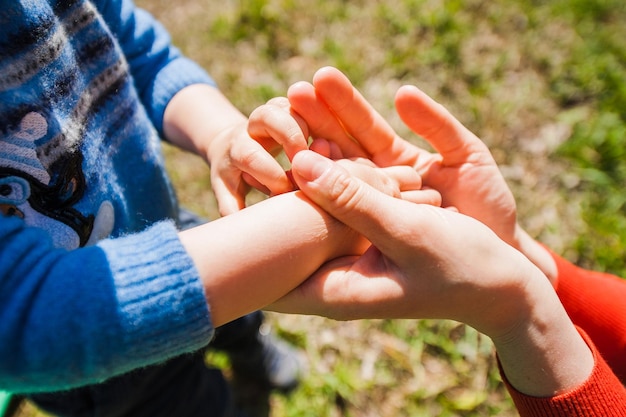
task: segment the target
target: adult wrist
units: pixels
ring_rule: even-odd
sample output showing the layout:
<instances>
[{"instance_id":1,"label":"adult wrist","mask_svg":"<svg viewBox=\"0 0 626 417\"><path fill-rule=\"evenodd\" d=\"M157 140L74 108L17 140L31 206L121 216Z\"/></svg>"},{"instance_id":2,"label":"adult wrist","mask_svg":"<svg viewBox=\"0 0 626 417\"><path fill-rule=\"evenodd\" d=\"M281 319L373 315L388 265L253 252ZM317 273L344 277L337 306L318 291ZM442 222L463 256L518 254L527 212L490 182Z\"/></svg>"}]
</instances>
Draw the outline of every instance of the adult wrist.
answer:
<instances>
[{"instance_id":1,"label":"adult wrist","mask_svg":"<svg viewBox=\"0 0 626 417\"><path fill-rule=\"evenodd\" d=\"M517 223L516 228L513 246L528 258L533 264L539 268L552 284L554 286L558 276L558 272L556 264L553 258L547 249L533 238Z\"/></svg>"},{"instance_id":2,"label":"adult wrist","mask_svg":"<svg viewBox=\"0 0 626 417\"><path fill-rule=\"evenodd\" d=\"M548 281L537 275L528 282L525 301L527 309L523 308L522 318L512 330L493 339L503 370L509 382L516 390L527 395L538 397L546 397L555 395L571 389L583 383L593 371L594 359L591 351L571 321Z\"/></svg>"}]
</instances>

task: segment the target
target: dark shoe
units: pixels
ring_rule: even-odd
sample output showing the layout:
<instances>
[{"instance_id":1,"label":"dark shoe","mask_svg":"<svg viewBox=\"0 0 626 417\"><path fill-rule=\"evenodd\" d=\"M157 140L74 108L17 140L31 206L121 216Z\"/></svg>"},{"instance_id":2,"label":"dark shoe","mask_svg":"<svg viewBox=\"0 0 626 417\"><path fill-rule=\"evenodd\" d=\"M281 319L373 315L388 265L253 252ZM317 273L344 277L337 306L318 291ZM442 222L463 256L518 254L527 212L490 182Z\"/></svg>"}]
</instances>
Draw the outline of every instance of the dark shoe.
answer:
<instances>
[{"instance_id":1,"label":"dark shoe","mask_svg":"<svg viewBox=\"0 0 626 417\"><path fill-rule=\"evenodd\" d=\"M266 397L267 401L263 404L257 405L258 401L253 404L241 404L241 400L235 399L235 402L230 409L227 410L223 417L269 417L269 395Z\"/></svg>"},{"instance_id":2,"label":"dark shoe","mask_svg":"<svg viewBox=\"0 0 626 417\"><path fill-rule=\"evenodd\" d=\"M250 380L234 379L231 382L233 398L233 410L225 417L269 417L270 413L270 406L271 390L268 386L263 386Z\"/></svg>"},{"instance_id":3,"label":"dark shoe","mask_svg":"<svg viewBox=\"0 0 626 417\"><path fill-rule=\"evenodd\" d=\"M230 360L234 379L254 382L260 386L285 392L292 390L299 384L303 366L297 351L285 342L274 337L270 334L268 325L262 325L259 330L255 341L247 344L245 348L234 351L229 351Z\"/></svg>"}]
</instances>

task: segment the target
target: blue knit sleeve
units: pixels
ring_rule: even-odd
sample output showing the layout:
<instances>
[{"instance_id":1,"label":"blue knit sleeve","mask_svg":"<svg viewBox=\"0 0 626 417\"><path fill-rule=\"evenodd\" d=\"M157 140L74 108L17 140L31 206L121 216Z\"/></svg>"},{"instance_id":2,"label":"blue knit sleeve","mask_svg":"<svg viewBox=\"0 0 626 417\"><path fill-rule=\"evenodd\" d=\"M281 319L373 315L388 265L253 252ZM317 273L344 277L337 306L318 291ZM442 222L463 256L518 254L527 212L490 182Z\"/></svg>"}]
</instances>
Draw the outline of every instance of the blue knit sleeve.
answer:
<instances>
[{"instance_id":1,"label":"blue knit sleeve","mask_svg":"<svg viewBox=\"0 0 626 417\"><path fill-rule=\"evenodd\" d=\"M151 119L160 134L163 138L163 115L166 107L172 97L179 91L188 85L201 83L215 86L213 79L196 63L183 55L171 42L171 38L168 32L154 17L144 10L136 7L131 0L108 0L95 3L119 42L125 56L130 65L132 75L142 102L146 108Z\"/></svg>"},{"instance_id":2,"label":"blue knit sleeve","mask_svg":"<svg viewBox=\"0 0 626 417\"><path fill-rule=\"evenodd\" d=\"M112 240L106 240L95 246L68 251L53 248L44 232L25 226L20 219L0 217L0 389L27 393L55 391L98 382L138 367L160 362L177 355L204 347L209 342L213 332L204 292L192 262L179 241L173 224L166 222L157 224L143 232Z\"/></svg>"}]
</instances>

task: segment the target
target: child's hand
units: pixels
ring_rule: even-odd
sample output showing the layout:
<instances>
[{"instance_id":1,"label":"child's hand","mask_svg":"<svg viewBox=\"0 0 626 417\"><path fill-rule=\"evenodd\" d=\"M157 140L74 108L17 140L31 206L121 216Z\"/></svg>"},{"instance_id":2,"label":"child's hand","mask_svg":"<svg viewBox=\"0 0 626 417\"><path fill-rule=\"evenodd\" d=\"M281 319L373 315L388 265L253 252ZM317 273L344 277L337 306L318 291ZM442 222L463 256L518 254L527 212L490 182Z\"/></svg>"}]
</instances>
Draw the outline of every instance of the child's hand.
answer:
<instances>
[{"instance_id":1,"label":"child's hand","mask_svg":"<svg viewBox=\"0 0 626 417\"><path fill-rule=\"evenodd\" d=\"M308 133L300 127L298 118L290 114L287 99L273 100L253 112L249 120L217 89L209 85L195 84L182 89L169 102L163 117L163 129L165 136L172 144L196 154L205 159L211 168L212 187L218 202L219 210L222 215L231 214L245 207L245 198L251 185L269 195L275 195L290 191L294 188L285 170L274 157L283 147L290 158L298 151L307 148Z\"/></svg>"},{"instance_id":2,"label":"child's hand","mask_svg":"<svg viewBox=\"0 0 626 417\"><path fill-rule=\"evenodd\" d=\"M221 132L211 142L208 152L211 169L211 182L213 191L216 197L221 215L228 215L240 210L245 207L245 198L251 186L270 196L292 191L294 187L285 170L274 157L277 152L276 146L271 146L268 140L256 140L248 134L248 123L244 122Z\"/></svg>"},{"instance_id":3,"label":"child's hand","mask_svg":"<svg viewBox=\"0 0 626 417\"><path fill-rule=\"evenodd\" d=\"M359 179L381 192L393 197L400 198L411 202L439 206L441 205L441 196L439 192L433 189L422 189L422 179L412 167L405 166L377 167L372 161L362 158L354 158L350 159L338 159L336 162L345 169L350 175Z\"/></svg>"},{"instance_id":4,"label":"child's hand","mask_svg":"<svg viewBox=\"0 0 626 417\"><path fill-rule=\"evenodd\" d=\"M211 177L213 190L216 196L221 215L226 215L237 211L245 207L245 197L251 186L271 196L294 190L295 186L291 181L288 173L274 157L283 149L289 161L298 152L308 148L309 128L302 118L292 111L288 98L278 97L271 100L253 111L246 124L242 122L231 125L216 134L207 147L206 152L211 165ZM341 163L353 174L383 192L415 202L441 205L441 195L432 189L421 190L422 181L415 169L405 166L376 167L374 163L364 158L366 154L358 143L348 136L342 136L339 129L333 132L333 142L317 138L311 145L311 149L333 159L344 159ZM336 120L328 114L328 121L331 125ZM343 158L352 158L353 163Z\"/></svg>"},{"instance_id":5,"label":"child's hand","mask_svg":"<svg viewBox=\"0 0 626 417\"><path fill-rule=\"evenodd\" d=\"M252 112L247 123L239 124L221 132L211 143L208 149L211 163L211 172L212 184L222 215L233 213L245 207L245 197L251 186L270 196L278 195L295 189L285 169L275 158L283 149L290 161L297 152L308 148L308 132L306 124L296 115L291 113L288 99L279 97L272 99Z\"/></svg>"}]
</instances>

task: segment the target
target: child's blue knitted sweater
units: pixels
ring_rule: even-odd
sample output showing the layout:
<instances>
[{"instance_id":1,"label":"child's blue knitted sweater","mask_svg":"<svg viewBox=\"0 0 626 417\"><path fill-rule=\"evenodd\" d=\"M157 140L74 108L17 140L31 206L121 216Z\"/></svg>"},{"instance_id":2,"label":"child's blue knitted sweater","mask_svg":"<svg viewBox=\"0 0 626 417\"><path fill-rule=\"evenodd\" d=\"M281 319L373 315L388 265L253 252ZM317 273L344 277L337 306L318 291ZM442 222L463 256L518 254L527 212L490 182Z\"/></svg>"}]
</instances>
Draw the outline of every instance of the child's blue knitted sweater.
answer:
<instances>
[{"instance_id":1,"label":"child's blue knitted sweater","mask_svg":"<svg viewBox=\"0 0 626 417\"><path fill-rule=\"evenodd\" d=\"M16 392L54 391L95 382L205 346L214 332L197 270L178 239L173 220L178 208L164 169L158 139L165 107L175 92L192 83L213 83L205 72L171 46L168 34L152 17L125 0L0 0L0 210L0 288L0 388Z\"/></svg>"}]
</instances>

